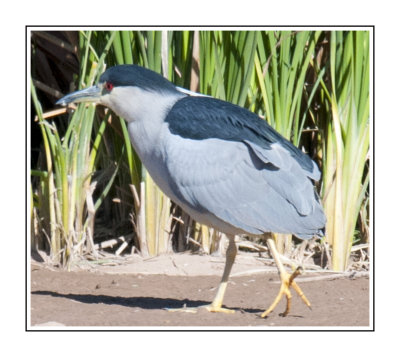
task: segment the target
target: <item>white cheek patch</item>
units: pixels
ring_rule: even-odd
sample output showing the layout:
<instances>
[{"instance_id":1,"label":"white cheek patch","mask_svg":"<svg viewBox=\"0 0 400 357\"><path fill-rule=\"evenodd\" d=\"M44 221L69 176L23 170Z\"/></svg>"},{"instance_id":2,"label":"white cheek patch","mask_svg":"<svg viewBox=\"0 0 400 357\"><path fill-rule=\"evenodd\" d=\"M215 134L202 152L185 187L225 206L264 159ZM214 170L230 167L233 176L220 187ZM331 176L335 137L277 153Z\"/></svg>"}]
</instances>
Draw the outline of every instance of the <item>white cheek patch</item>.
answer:
<instances>
[{"instance_id":1,"label":"white cheek patch","mask_svg":"<svg viewBox=\"0 0 400 357\"><path fill-rule=\"evenodd\" d=\"M163 121L169 110L177 100L181 98L184 95L178 92L174 93L166 93L142 89L138 87L114 87L110 93L102 97L102 103L110 108L118 115L124 118L128 122L146 120L158 120Z\"/></svg>"}]
</instances>

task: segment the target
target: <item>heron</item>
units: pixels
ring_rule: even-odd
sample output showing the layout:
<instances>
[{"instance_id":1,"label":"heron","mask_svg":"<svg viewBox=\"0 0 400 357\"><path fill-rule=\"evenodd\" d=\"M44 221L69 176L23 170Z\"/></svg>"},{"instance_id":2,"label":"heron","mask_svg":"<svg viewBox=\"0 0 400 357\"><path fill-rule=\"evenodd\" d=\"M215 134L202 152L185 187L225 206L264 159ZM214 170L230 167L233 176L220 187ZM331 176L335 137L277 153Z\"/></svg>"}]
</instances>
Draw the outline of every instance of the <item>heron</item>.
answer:
<instances>
[{"instance_id":1,"label":"heron","mask_svg":"<svg viewBox=\"0 0 400 357\"><path fill-rule=\"evenodd\" d=\"M208 311L230 313L235 311L222 306L229 277L237 252L235 235L263 236L277 265L281 283L279 294L261 316L266 318L282 298L286 296L286 309L283 315L287 315L290 309L292 295L289 288L293 288L307 306L312 306L294 279L300 273L298 268L291 275L285 269L271 233L292 234L301 239L308 240L314 237L323 237L326 218L313 182L320 180L320 172L316 163L308 156L272 128L267 122L256 114L240 106L176 86L158 73L137 65L118 65L109 68L101 75L97 84L69 94L58 100L56 104L65 106L71 103L89 102L103 105L125 120L133 147L152 178L164 193L195 220L226 234L228 241L224 271L215 297L211 303L205 306Z\"/></svg>"}]
</instances>

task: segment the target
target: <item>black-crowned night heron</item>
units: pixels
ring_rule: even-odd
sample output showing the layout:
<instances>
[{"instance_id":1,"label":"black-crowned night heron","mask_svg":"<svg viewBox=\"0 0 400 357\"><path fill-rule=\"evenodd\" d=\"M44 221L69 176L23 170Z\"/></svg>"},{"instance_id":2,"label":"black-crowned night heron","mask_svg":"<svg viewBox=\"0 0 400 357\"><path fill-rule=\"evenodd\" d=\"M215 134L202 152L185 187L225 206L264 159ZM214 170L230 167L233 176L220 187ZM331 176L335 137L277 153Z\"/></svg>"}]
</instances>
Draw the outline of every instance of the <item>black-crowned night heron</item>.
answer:
<instances>
[{"instance_id":1,"label":"black-crowned night heron","mask_svg":"<svg viewBox=\"0 0 400 357\"><path fill-rule=\"evenodd\" d=\"M231 312L221 307L229 276L237 251L234 236L239 234L262 235L267 232L290 233L302 239L323 235L326 219L318 196L311 180L319 180L320 174L318 167L309 157L284 138L254 113L230 103L194 93L176 86L155 72L136 65L123 65L110 68L103 73L98 84L89 88L72 93L59 100L57 104L66 105L72 102L89 102L98 103L108 107L127 121L131 141L137 153L153 179L163 191L195 220L225 233L229 239L223 276L214 300L206 309L215 312ZM279 270L281 281L281 289L276 299L262 315L264 317L273 310L284 294L287 299L286 316L290 307L291 294L289 289L291 285L309 307L309 302L293 279L297 273L288 274L282 264L273 239L269 235L267 243Z\"/></svg>"}]
</instances>

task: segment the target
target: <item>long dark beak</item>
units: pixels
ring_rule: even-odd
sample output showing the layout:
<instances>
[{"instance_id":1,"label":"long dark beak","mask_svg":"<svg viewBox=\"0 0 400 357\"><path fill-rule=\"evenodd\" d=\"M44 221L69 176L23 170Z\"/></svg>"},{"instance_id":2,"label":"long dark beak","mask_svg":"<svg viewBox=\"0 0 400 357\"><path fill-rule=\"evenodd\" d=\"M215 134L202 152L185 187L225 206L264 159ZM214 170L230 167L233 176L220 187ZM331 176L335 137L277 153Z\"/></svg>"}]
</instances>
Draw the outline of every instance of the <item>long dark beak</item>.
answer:
<instances>
[{"instance_id":1,"label":"long dark beak","mask_svg":"<svg viewBox=\"0 0 400 357\"><path fill-rule=\"evenodd\" d=\"M101 93L101 87L97 85L81 90L77 91L76 91L65 96L57 101L56 104L59 105L65 106L70 103L75 103L88 102L97 103L100 101Z\"/></svg>"}]
</instances>

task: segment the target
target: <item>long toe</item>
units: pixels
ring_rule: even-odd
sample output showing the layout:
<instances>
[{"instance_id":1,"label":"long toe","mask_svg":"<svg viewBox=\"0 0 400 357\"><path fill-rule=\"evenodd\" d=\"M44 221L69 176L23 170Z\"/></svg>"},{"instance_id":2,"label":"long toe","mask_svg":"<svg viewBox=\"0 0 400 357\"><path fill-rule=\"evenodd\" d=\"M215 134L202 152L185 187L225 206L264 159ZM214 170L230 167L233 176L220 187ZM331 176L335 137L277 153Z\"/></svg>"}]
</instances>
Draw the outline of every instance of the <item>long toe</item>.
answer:
<instances>
[{"instance_id":1,"label":"long toe","mask_svg":"<svg viewBox=\"0 0 400 357\"><path fill-rule=\"evenodd\" d=\"M226 313L230 314L235 313L235 310L230 309L221 307L222 306L215 306L212 304L208 305L206 305L202 306L210 312L219 312Z\"/></svg>"},{"instance_id":2,"label":"long toe","mask_svg":"<svg viewBox=\"0 0 400 357\"><path fill-rule=\"evenodd\" d=\"M292 295L290 291L290 287L292 286L298 295L301 297L303 302L311 309L311 305L309 301L298 285L294 280L300 273L300 269L298 267L290 276L287 272L283 271L280 276L281 280L281 285L280 290L277 296L269 308L262 313L261 317L265 317L274 310L283 296L286 296L286 310L281 314L286 317L289 312L291 307L291 303Z\"/></svg>"}]
</instances>

